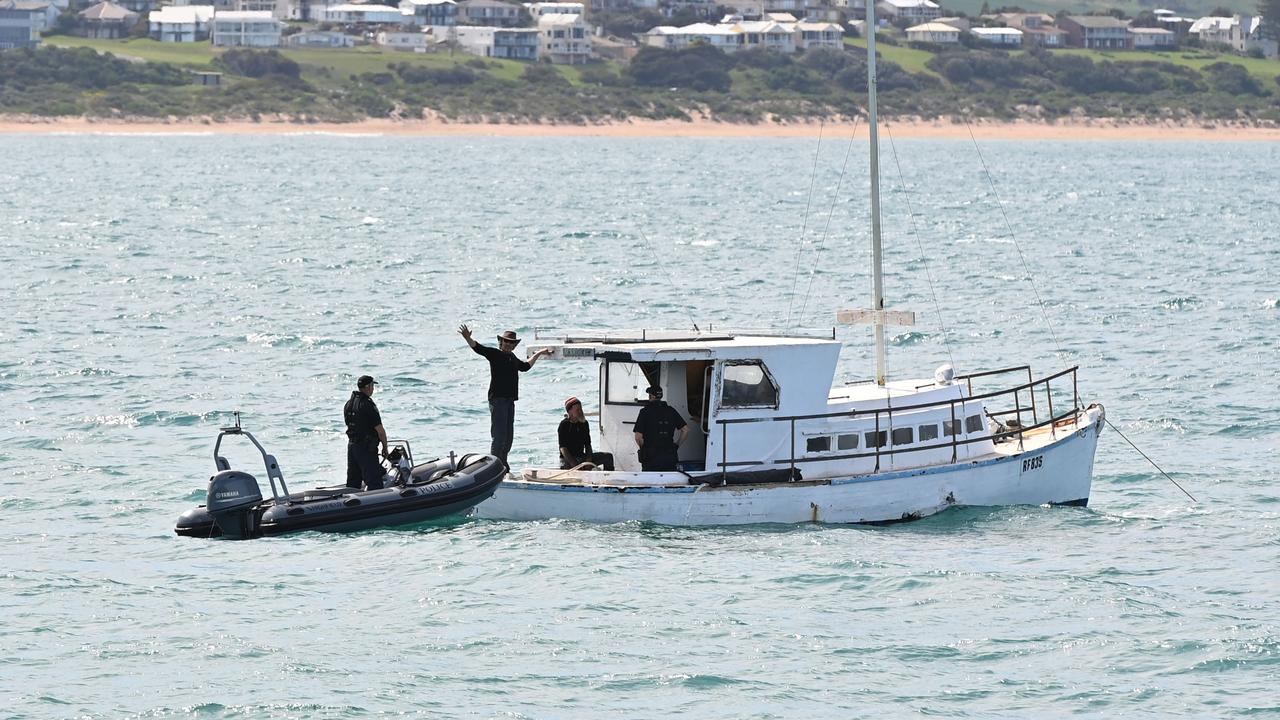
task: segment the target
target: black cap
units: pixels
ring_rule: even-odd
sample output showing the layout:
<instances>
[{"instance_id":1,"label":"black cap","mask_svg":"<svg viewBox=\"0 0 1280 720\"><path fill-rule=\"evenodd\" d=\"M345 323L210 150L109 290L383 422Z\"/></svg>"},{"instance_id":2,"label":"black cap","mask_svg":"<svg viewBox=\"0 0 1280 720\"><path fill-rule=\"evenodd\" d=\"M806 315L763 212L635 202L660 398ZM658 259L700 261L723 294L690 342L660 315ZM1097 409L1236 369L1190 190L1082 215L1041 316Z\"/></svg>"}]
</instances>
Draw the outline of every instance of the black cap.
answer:
<instances>
[{"instance_id":1,"label":"black cap","mask_svg":"<svg viewBox=\"0 0 1280 720\"><path fill-rule=\"evenodd\" d=\"M366 375L359 377L357 384L357 388L363 388L370 385L376 385L380 384L376 382L373 377Z\"/></svg>"},{"instance_id":2,"label":"black cap","mask_svg":"<svg viewBox=\"0 0 1280 720\"><path fill-rule=\"evenodd\" d=\"M656 386L651 386L646 389L647 394L659 399L663 398L663 391L661 387L654 385Z\"/></svg>"}]
</instances>

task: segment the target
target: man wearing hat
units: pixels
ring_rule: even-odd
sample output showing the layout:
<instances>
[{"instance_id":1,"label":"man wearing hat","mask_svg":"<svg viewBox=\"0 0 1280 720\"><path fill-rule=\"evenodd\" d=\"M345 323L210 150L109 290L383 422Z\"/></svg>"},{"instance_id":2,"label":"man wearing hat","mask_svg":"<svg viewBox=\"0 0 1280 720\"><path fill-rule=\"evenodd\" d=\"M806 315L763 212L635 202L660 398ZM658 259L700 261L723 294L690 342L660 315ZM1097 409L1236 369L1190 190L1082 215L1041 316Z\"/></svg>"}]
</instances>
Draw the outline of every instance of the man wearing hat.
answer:
<instances>
[{"instance_id":1,"label":"man wearing hat","mask_svg":"<svg viewBox=\"0 0 1280 720\"><path fill-rule=\"evenodd\" d=\"M592 451L589 424L586 420L581 403L577 397L569 397L564 403L566 414L558 429L558 436L562 470L573 468L583 463L590 463L606 471L614 471L613 454Z\"/></svg>"},{"instance_id":2,"label":"man wearing hat","mask_svg":"<svg viewBox=\"0 0 1280 720\"><path fill-rule=\"evenodd\" d=\"M513 439L514 427L514 404L518 398L519 372L527 372L541 356L552 353L550 348L543 349L532 355L527 362L516 356L513 351L520 342L515 332L508 330L497 336L498 345L496 349L480 343L473 338L470 329L465 325L461 325L458 331L474 352L486 358L490 364L491 377L488 393L488 399L491 415L491 454L499 458L509 468L507 462Z\"/></svg>"},{"instance_id":3,"label":"man wearing hat","mask_svg":"<svg viewBox=\"0 0 1280 720\"><path fill-rule=\"evenodd\" d=\"M677 411L662 400L663 394L661 387L655 385L647 388L648 402L638 413L634 428L634 438L639 448L638 455L643 471L650 472L672 471L677 469L679 445L683 443L688 433L688 424Z\"/></svg>"},{"instance_id":4,"label":"man wearing hat","mask_svg":"<svg viewBox=\"0 0 1280 720\"><path fill-rule=\"evenodd\" d=\"M379 412L372 398L377 383L371 376L365 375L358 378L357 387L345 405L343 413L348 439L347 487L359 490L364 485L370 490L381 489L383 472L378 459L378 448L380 444L383 456L387 453L388 443Z\"/></svg>"}]
</instances>

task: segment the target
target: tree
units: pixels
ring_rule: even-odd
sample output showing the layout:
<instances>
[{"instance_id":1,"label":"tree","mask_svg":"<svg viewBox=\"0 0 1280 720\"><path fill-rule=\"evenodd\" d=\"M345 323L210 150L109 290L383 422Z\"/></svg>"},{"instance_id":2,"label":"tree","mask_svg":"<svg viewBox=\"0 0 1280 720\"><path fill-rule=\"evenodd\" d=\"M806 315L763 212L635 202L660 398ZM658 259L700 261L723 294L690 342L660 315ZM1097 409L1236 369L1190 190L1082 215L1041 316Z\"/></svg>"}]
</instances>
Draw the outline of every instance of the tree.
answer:
<instances>
[{"instance_id":1,"label":"tree","mask_svg":"<svg viewBox=\"0 0 1280 720\"><path fill-rule=\"evenodd\" d=\"M1262 19L1261 32L1265 38L1280 41L1280 0L1259 0L1258 12Z\"/></svg>"}]
</instances>

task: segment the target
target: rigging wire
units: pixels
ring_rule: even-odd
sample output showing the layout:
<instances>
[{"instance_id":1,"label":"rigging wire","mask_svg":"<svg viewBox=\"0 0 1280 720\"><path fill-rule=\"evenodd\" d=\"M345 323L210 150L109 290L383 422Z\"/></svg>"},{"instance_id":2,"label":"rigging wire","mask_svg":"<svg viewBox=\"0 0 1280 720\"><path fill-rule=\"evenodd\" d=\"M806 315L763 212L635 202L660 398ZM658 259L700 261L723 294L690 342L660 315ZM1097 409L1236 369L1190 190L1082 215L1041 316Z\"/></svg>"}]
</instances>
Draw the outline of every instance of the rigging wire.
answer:
<instances>
[{"instance_id":1,"label":"rigging wire","mask_svg":"<svg viewBox=\"0 0 1280 720\"><path fill-rule=\"evenodd\" d=\"M895 165L899 175L899 181L903 189L912 233L915 238L926 273L926 277L928 282L939 325L943 333L944 345L950 364L955 368L948 328L943 317L927 257L919 231L914 218L914 212L910 198L911 194L907 187L889 123L885 122L884 126L889 140Z\"/></svg>"},{"instance_id":2,"label":"rigging wire","mask_svg":"<svg viewBox=\"0 0 1280 720\"><path fill-rule=\"evenodd\" d=\"M647 235L644 233L643 229L637 226L636 230L642 238L655 262L664 273L672 290L679 296L679 289L666 265L662 263ZM687 304L683 305L694 331L700 331L696 321Z\"/></svg>"},{"instance_id":3,"label":"rigging wire","mask_svg":"<svg viewBox=\"0 0 1280 720\"><path fill-rule=\"evenodd\" d=\"M1009 238L1012 241L1025 273L1025 277L1034 294L1046 326L1057 349L1059 359L1065 361L1066 355L1049 318L1046 307L1038 291L1024 254L1016 238L1002 200L997 190L990 172L973 133L972 128L967 119L962 117L964 121L984 173L1005 223Z\"/></svg>"},{"instance_id":4,"label":"rigging wire","mask_svg":"<svg viewBox=\"0 0 1280 720\"><path fill-rule=\"evenodd\" d=\"M860 117L856 115L846 152L830 207L827 219L823 229L818 247L815 251L814 265L811 269L805 296L801 309L797 316L797 320L803 317L812 289L818 258L824 247L835 208L846 172L848 162L853 146Z\"/></svg>"},{"instance_id":5,"label":"rigging wire","mask_svg":"<svg viewBox=\"0 0 1280 720\"><path fill-rule=\"evenodd\" d=\"M1033 280L1024 255L1013 231L1009 219L977 142L970 124L964 119L965 124L987 180L1003 217L1010 239L1013 243L1026 274L1026 278L1034 293L1046 326L1058 351L1059 359L1065 360L1066 355L1057 337L1043 301ZM1107 426L1111 428L1155 469L1194 502L1199 501L1166 472L1149 456L1124 434L1104 415Z\"/></svg>"},{"instance_id":6,"label":"rigging wire","mask_svg":"<svg viewBox=\"0 0 1280 720\"><path fill-rule=\"evenodd\" d=\"M820 123L817 146L814 153L813 166L811 170L811 181L802 222L802 226L797 245L797 251L794 266L793 283L789 297L786 321L784 325L784 330L791 325L792 312L800 270L800 263L803 251L803 244L807 229L807 221L812 201L814 188L816 183L816 171L820 155L825 118Z\"/></svg>"}]
</instances>

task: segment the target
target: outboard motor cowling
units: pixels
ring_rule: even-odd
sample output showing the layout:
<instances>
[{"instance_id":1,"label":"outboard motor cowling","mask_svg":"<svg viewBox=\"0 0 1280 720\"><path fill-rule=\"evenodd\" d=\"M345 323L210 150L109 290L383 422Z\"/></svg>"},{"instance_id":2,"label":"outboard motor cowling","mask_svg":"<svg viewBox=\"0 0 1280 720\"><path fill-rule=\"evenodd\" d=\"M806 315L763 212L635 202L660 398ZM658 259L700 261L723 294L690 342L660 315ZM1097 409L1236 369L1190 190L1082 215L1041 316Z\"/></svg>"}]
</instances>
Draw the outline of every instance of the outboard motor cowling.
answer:
<instances>
[{"instance_id":1,"label":"outboard motor cowling","mask_svg":"<svg viewBox=\"0 0 1280 720\"><path fill-rule=\"evenodd\" d=\"M258 514L255 507L264 499L255 478L251 475L241 471L227 470L218 473L210 479L207 495L207 510L225 537L229 539L245 539L255 537L258 529Z\"/></svg>"}]
</instances>

